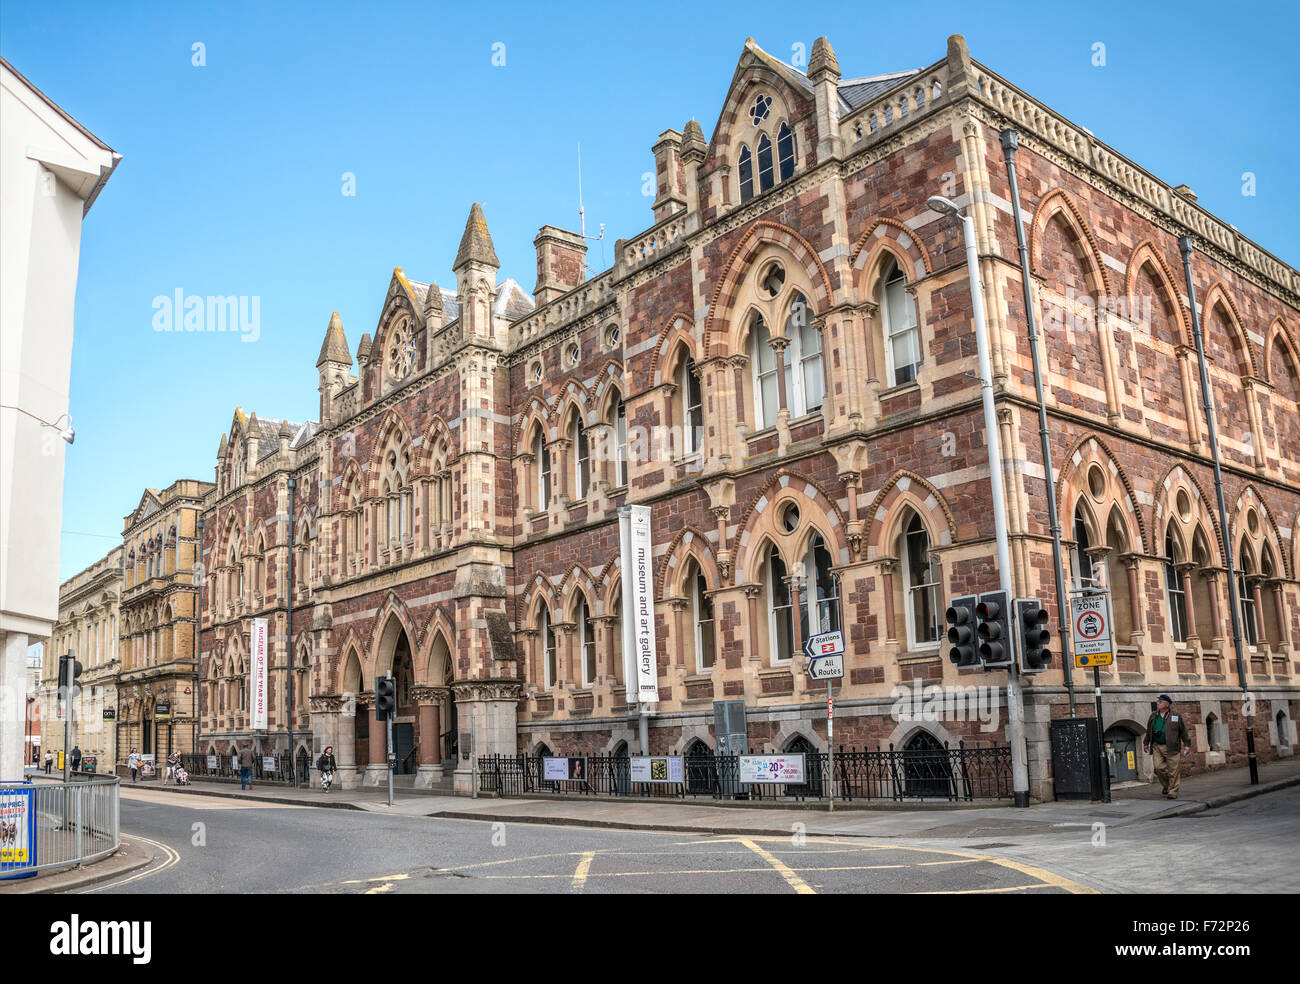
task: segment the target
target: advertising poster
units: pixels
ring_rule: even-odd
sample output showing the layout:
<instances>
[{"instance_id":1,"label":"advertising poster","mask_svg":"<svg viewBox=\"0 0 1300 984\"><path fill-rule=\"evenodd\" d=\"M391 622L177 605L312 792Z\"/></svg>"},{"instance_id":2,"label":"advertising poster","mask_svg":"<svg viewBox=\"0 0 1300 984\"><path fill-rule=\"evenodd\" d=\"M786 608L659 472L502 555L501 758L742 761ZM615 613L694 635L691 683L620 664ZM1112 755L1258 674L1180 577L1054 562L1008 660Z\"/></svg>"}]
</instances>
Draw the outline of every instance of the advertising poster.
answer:
<instances>
[{"instance_id":1,"label":"advertising poster","mask_svg":"<svg viewBox=\"0 0 1300 984\"><path fill-rule=\"evenodd\" d=\"M787 755L750 755L740 756L740 782L745 783L789 783L798 784L806 782L804 755L799 753Z\"/></svg>"},{"instance_id":2,"label":"advertising poster","mask_svg":"<svg viewBox=\"0 0 1300 984\"><path fill-rule=\"evenodd\" d=\"M582 758L543 757L542 780L547 781L581 781L587 778L586 760Z\"/></svg>"},{"instance_id":3,"label":"advertising poster","mask_svg":"<svg viewBox=\"0 0 1300 984\"><path fill-rule=\"evenodd\" d=\"M652 782L679 783L684 781L683 757L678 756L635 756L630 758L630 779L634 782Z\"/></svg>"},{"instance_id":4,"label":"advertising poster","mask_svg":"<svg viewBox=\"0 0 1300 984\"><path fill-rule=\"evenodd\" d=\"M266 619L252 619L250 633L250 676L251 714L250 727L255 730L268 728L267 669L268 671L267 628L268 624Z\"/></svg>"},{"instance_id":5,"label":"advertising poster","mask_svg":"<svg viewBox=\"0 0 1300 984\"><path fill-rule=\"evenodd\" d=\"M0 875L15 874L21 869L36 865L34 801L35 789L28 788L9 791L0 796Z\"/></svg>"}]
</instances>

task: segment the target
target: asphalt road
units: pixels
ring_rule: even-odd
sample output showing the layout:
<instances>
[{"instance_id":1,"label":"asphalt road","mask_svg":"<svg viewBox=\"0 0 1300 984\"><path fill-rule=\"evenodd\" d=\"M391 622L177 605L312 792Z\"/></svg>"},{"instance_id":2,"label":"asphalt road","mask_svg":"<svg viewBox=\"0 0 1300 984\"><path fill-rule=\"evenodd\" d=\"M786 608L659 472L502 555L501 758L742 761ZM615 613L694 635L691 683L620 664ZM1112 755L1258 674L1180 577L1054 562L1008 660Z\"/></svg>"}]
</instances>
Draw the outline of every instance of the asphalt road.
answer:
<instances>
[{"instance_id":1,"label":"asphalt road","mask_svg":"<svg viewBox=\"0 0 1300 984\"><path fill-rule=\"evenodd\" d=\"M1300 884L1300 787L1249 800L1194 818L1159 820L1100 832L1090 827L1061 827L1028 836L932 838L928 840L717 836L427 818L123 790L121 811L123 838L153 848L153 864L118 881L88 889L98 893L730 893L1028 893L1164 891L1295 892Z\"/></svg>"}]
</instances>

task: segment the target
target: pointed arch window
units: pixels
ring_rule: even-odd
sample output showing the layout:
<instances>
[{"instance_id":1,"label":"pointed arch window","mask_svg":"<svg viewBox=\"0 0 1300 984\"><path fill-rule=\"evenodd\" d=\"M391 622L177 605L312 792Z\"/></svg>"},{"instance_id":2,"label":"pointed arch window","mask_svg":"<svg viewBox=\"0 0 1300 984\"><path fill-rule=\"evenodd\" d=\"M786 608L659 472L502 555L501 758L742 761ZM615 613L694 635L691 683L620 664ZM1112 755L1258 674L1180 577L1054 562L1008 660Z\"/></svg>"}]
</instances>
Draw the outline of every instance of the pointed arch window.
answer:
<instances>
[{"instance_id":1,"label":"pointed arch window","mask_svg":"<svg viewBox=\"0 0 1300 984\"><path fill-rule=\"evenodd\" d=\"M765 192L775 185L773 161L773 151L771 142L766 134L760 134L756 147L758 162L758 174L760 191Z\"/></svg>"},{"instance_id":2,"label":"pointed arch window","mask_svg":"<svg viewBox=\"0 0 1300 984\"><path fill-rule=\"evenodd\" d=\"M777 141L779 177L782 182L793 176L795 164L794 136L787 123L783 122L779 128Z\"/></svg>"},{"instance_id":3,"label":"pointed arch window","mask_svg":"<svg viewBox=\"0 0 1300 984\"><path fill-rule=\"evenodd\" d=\"M696 564L688 575L687 581L690 594L691 614L694 626L695 672L702 674L710 672L715 664L714 612L712 599L708 594L707 582Z\"/></svg>"},{"instance_id":4,"label":"pointed arch window","mask_svg":"<svg viewBox=\"0 0 1300 984\"><path fill-rule=\"evenodd\" d=\"M1096 579L1091 558L1088 553L1092 546L1089 532L1081 509L1076 508L1074 520L1074 533L1075 545L1071 553L1071 570L1075 588L1092 587L1096 585Z\"/></svg>"},{"instance_id":5,"label":"pointed arch window","mask_svg":"<svg viewBox=\"0 0 1300 984\"><path fill-rule=\"evenodd\" d=\"M628 445L627 426L625 405L620 397L616 402L614 414L615 420L616 453L615 468L617 487L627 486L628 480Z\"/></svg>"},{"instance_id":6,"label":"pointed arch window","mask_svg":"<svg viewBox=\"0 0 1300 984\"><path fill-rule=\"evenodd\" d=\"M740 199L742 204L749 201L754 196L753 169L753 161L750 149L746 146L742 146L739 157L738 165L740 188Z\"/></svg>"},{"instance_id":7,"label":"pointed arch window","mask_svg":"<svg viewBox=\"0 0 1300 984\"><path fill-rule=\"evenodd\" d=\"M1175 564L1176 554L1174 537L1170 529L1166 534L1164 549L1164 572L1172 640L1176 643L1185 643L1188 633L1188 626L1186 600L1181 579Z\"/></svg>"},{"instance_id":8,"label":"pointed arch window","mask_svg":"<svg viewBox=\"0 0 1300 984\"><path fill-rule=\"evenodd\" d=\"M538 620L538 627L543 649L543 683L544 689L549 690L553 688L556 676L556 639L548 608L543 605L540 610Z\"/></svg>"},{"instance_id":9,"label":"pointed arch window","mask_svg":"<svg viewBox=\"0 0 1300 984\"><path fill-rule=\"evenodd\" d=\"M793 612L792 599L786 566L777 548L773 545L769 549L767 569L767 586L769 617L769 638L770 660L773 665L789 662L793 654Z\"/></svg>"},{"instance_id":10,"label":"pointed arch window","mask_svg":"<svg viewBox=\"0 0 1300 984\"><path fill-rule=\"evenodd\" d=\"M536 496L537 509L544 510L548 508L550 496L551 472L550 449L546 447L542 430L538 427L533 440L533 452L537 477Z\"/></svg>"},{"instance_id":11,"label":"pointed arch window","mask_svg":"<svg viewBox=\"0 0 1300 984\"><path fill-rule=\"evenodd\" d=\"M803 294L796 293L792 301L791 310L786 326L787 336L792 340L793 354L792 362L797 361L800 370L797 378L793 412L794 417L813 412L821 407L824 398L825 384L821 333L813 323L812 313Z\"/></svg>"},{"instance_id":12,"label":"pointed arch window","mask_svg":"<svg viewBox=\"0 0 1300 984\"><path fill-rule=\"evenodd\" d=\"M583 596L579 599L578 620L578 636L581 648L582 682L583 687L589 687L594 684L596 677L596 644L594 623L591 619L587 599Z\"/></svg>"},{"instance_id":13,"label":"pointed arch window","mask_svg":"<svg viewBox=\"0 0 1300 984\"><path fill-rule=\"evenodd\" d=\"M688 355L683 361L680 372L679 385L682 406L683 444L684 453L689 455L702 450L703 433L702 395L696 362Z\"/></svg>"},{"instance_id":14,"label":"pointed arch window","mask_svg":"<svg viewBox=\"0 0 1300 984\"><path fill-rule=\"evenodd\" d=\"M915 380L921 362L917 319L914 300L906 289L906 277L892 259L884 277L884 284L881 294L881 316L885 331L885 352L887 375L891 386L901 385Z\"/></svg>"},{"instance_id":15,"label":"pointed arch window","mask_svg":"<svg viewBox=\"0 0 1300 984\"><path fill-rule=\"evenodd\" d=\"M779 406L779 385L777 377L777 357L771 345L771 333L762 315L755 314L751 330L751 360L754 366L755 382L757 425L760 429L775 425Z\"/></svg>"},{"instance_id":16,"label":"pointed arch window","mask_svg":"<svg viewBox=\"0 0 1300 984\"><path fill-rule=\"evenodd\" d=\"M581 499L586 496L590 480L590 463L589 444L586 427L579 415L575 414L569 428L569 437L574 454L573 471L573 500Z\"/></svg>"},{"instance_id":17,"label":"pointed arch window","mask_svg":"<svg viewBox=\"0 0 1300 984\"><path fill-rule=\"evenodd\" d=\"M939 645L939 615L940 567L933 554L928 533L918 514L912 513L902 540L901 565L904 578L905 606L909 649Z\"/></svg>"},{"instance_id":18,"label":"pointed arch window","mask_svg":"<svg viewBox=\"0 0 1300 984\"><path fill-rule=\"evenodd\" d=\"M1243 543L1240 558L1240 564L1237 577L1239 600L1242 624L1242 632L1247 644L1253 647L1257 646L1259 637L1254 596L1248 578L1254 571L1247 549Z\"/></svg>"}]
</instances>

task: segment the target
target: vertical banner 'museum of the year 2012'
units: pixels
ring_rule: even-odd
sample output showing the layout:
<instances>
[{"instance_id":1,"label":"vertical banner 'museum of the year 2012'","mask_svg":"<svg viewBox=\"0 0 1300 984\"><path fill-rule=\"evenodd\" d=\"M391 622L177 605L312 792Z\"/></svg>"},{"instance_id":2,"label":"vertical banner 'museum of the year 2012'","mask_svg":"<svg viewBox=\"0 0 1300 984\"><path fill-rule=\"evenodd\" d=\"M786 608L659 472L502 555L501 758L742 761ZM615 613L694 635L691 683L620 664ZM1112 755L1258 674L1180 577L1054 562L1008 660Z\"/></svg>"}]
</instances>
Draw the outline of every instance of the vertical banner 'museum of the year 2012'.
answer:
<instances>
[{"instance_id":1,"label":"vertical banner 'museum of the year 2012'","mask_svg":"<svg viewBox=\"0 0 1300 984\"><path fill-rule=\"evenodd\" d=\"M267 711L267 619L256 618L251 620L250 639L250 672L251 716L250 727L254 730L268 728Z\"/></svg>"}]
</instances>

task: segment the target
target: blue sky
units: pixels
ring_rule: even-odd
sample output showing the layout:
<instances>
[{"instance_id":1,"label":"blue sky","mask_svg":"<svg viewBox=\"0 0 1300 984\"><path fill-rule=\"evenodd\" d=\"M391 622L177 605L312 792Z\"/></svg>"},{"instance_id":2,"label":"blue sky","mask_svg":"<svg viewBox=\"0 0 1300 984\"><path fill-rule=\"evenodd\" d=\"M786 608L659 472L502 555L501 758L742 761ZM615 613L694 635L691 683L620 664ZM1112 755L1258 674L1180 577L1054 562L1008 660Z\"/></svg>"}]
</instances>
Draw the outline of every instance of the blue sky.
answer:
<instances>
[{"instance_id":1,"label":"blue sky","mask_svg":"<svg viewBox=\"0 0 1300 984\"><path fill-rule=\"evenodd\" d=\"M1290 264L1300 263L1300 216L1288 171L1297 159L1292 48L1300 23L1288 4L1183 3L1165 14L1134 3L1089 3L1088 9L996 4L802 4L576 5L274 4L5 3L0 8L0 53L125 159L84 223L71 384L76 443L67 453L61 575L75 574L110 549L145 487L164 487L180 476L211 480L217 444L237 404L263 416L316 417L316 356L331 310L340 310L350 346L374 327L391 269L453 288L450 268L471 202L482 201L503 270L531 290L535 276L533 237L541 224L577 227L576 153L581 141L588 231L606 225L606 243L590 250L593 271L612 262L613 243L650 225L650 202L640 191L656 135L695 116L709 136L747 34L783 60L821 34L829 35L846 78L918 67L943 58L947 34L964 33L973 56L1162 178L1191 185L1203 205ZM260 337L155 332L153 301L179 288L188 294L260 297ZM343 195L343 172L355 174L356 196ZM1256 177L1256 195L1242 195L1242 173ZM1094 43L1105 44L1105 67L1093 66ZM204 45L205 66L192 65L194 43ZM504 44L505 66L492 64L496 43Z\"/></svg>"}]
</instances>

